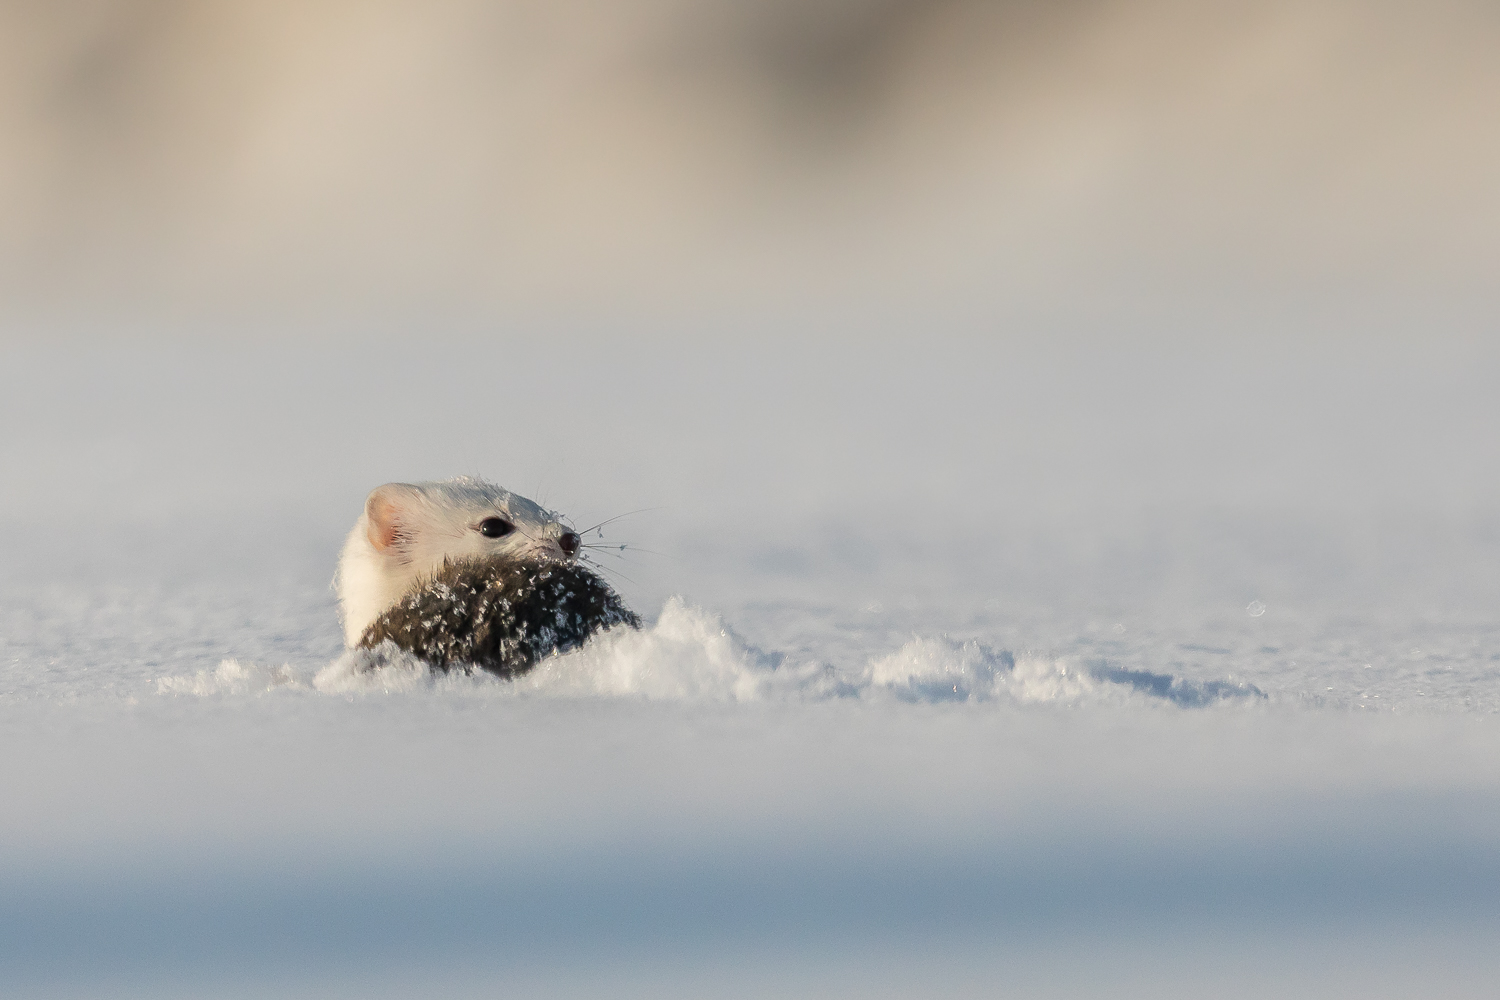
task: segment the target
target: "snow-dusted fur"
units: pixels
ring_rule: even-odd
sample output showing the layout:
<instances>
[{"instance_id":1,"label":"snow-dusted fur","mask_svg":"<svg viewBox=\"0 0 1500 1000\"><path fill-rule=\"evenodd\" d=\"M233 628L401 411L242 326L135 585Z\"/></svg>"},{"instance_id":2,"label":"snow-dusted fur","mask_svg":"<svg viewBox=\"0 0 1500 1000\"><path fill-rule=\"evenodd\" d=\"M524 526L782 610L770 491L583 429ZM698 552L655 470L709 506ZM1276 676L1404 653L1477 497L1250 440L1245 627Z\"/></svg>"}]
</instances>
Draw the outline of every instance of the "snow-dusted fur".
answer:
<instances>
[{"instance_id":1,"label":"snow-dusted fur","mask_svg":"<svg viewBox=\"0 0 1500 1000\"><path fill-rule=\"evenodd\" d=\"M346 539L335 580L347 646L354 647L368 626L386 609L449 561L469 557L496 557L538 560L570 560L557 541L570 528L560 523L556 514L525 498L479 478L461 477L439 482L393 483L379 487L368 496L365 509ZM513 524L517 530L501 538L487 538L478 531L481 521L498 516Z\"/></svg>"}]
</instances>

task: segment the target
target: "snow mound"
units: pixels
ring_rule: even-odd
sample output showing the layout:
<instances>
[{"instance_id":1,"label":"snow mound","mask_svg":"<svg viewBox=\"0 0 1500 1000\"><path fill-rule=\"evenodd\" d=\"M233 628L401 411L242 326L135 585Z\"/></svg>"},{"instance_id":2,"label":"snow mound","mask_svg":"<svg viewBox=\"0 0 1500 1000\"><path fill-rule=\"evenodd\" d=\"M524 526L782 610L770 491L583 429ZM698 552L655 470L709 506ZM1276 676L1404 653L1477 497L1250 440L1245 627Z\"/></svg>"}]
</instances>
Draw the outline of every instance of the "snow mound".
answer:
<instances>
[{"instance_id":1,"label":"snow mound","mask_svg":"<svg viewBox=\"0 0 1500 1000\"><path fill-rule=\"evenodd\" d=\"M1006 699L1022 702L1073 701L1097 693L1098 686L1089 675L1069 668L1064 661L1040 657L1015 658L1009 651L996 651L976 641L960 643L950 639L916 637L892 654L871 661L868 669L870 686L905 701L982 701Z\"/></svg>"},{"instance_id":2,"label":"snow mound","mask_svg":"<svg viewBox=\"0 0 1500 1000\"><path fill-rule=\"evenodd\" d=\"M619 627L597 634L578 650L546 656L531 672L509 681L480 671L436 673L420 660L388 643L373 649L351 649L315 673L301 674L291 666L262 667L225 659L215 670L158 680L158 693L206 697L260 695L280 691L346 696L407 693L428 690L483 697L620 698L684 702L778 702L850 698L914 703L981 702L1080 704L1147 700L1196 707L1230 699L1265 698L1257 688L1223 681L1196 683L1167 675L1030 655L1018 657L975 641L960 642L946 637L915 637L890 654L844 668L813 660L799 661L749 645L715 615L675 597L666 603L657 621L639 630Z\"/></svg>"}]
</instances>

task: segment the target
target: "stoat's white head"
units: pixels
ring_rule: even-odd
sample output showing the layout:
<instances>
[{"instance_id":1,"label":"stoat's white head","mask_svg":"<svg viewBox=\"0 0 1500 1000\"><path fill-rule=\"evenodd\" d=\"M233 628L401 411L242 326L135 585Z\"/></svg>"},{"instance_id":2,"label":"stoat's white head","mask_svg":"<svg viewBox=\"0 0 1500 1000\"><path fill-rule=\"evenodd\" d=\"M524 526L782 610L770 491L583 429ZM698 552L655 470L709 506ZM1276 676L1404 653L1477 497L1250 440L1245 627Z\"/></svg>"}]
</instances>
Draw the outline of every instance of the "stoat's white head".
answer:
<instances>
[{"instance_id":1,"label":"stoat's white head","mask_svg":"<svg viewBox=\"0 0 1500 1000\"><path fill-rule=\"evenodd\" d=\"M473 557L495 557L536 560L573 560L581 543L579 536L536 503L479 478L461 477L440 482L386 484L372 491L343 548L336 580L347 645L354 647L367 627L386 609L442 567L445 561Z\"/></svg>"}]
</instances>

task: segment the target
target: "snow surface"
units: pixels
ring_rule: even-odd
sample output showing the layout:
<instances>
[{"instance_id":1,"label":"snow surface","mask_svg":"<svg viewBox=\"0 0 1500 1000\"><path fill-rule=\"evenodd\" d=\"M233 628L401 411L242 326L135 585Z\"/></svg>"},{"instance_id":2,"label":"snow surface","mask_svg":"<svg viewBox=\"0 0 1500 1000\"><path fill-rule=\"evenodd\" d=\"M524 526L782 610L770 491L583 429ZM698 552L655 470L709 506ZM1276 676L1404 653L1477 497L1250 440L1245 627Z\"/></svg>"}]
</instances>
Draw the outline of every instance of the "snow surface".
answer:
<instances>
[{"instance_id":1,"label":"snow surface","mask_svg":"<svg viewBox=\"0 0 1500 1000\"><path fill-rule=\"evenodd\" d=\"M450 389L441 414L375 411L348 425L387 374L314 349L216 354L169 346L137 352L12 351L4 368L6 420L44 419L0 444L10 536L0 574L0 972L7 996L831 996L1490 995L1500 917L1500 533L1485 498L1495 473L1449 461L1481 450L1497 423L1485 367L1399 358L1344 384L1335 365L1113 366L1145 386L1217 384L1179 415L1127 409L1142 436L1121 435L1089 369L1012 358L1006 406L939 351L902 373L931 400L945 371L956 386L946 417L917 405L892 418L887 371L849 371L813 396L747 360L732 377L672 350L610 361L578 385L576 409L527 425L549 394L537 387L507 399L505 446L486 445L494 418L481 375L407 366L405 378ZM605 634L511 683L483 675L435 677L392 652L345 653L329 584L339 543L372 484L480 472L590 523L642 507L592 540L627 548L600 560L647 626ZM635 431L580 466L535 444L579 440L619 412ZM1239 437L1244 403L1319 380L1327 391ZM1399 371L1406 390L1345 421L1370 391ZM987 439L985 462L923 449L957 437L960 453ZM1421 496L1468 475L1462 501Z\"/></svg>"}]
</instances>

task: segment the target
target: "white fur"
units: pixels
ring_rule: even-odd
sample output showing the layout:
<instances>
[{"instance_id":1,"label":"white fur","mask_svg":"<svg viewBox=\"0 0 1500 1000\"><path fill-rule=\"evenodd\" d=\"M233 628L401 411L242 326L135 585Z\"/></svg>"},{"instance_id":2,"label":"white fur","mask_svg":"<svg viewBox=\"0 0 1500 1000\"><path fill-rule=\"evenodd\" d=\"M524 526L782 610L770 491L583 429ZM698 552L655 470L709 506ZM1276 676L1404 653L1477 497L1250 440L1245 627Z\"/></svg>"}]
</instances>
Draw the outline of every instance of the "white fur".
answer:
<instances>
[{"instance_id":1,"label":"white fur","mask_svg":"<svg viewBox=\"0 0 1500 1000\"><path fill-rule=\"evenodd\" d=\"M347 646L352 647L380 614L440 568L445 560L482 556L564 560L572 558L562 551L557 539L570 529L558 522L557 516L530 500L478 478L460 477L448 481L385 485L371 492L364 511L346 539L335 580ZM370 509L377 497L399 509L400 537L383 551L372 542ZM477 529L480 521L497 515L517 526L513 533L498 539L485 538Z\"/></svg>"}]
</instances>

